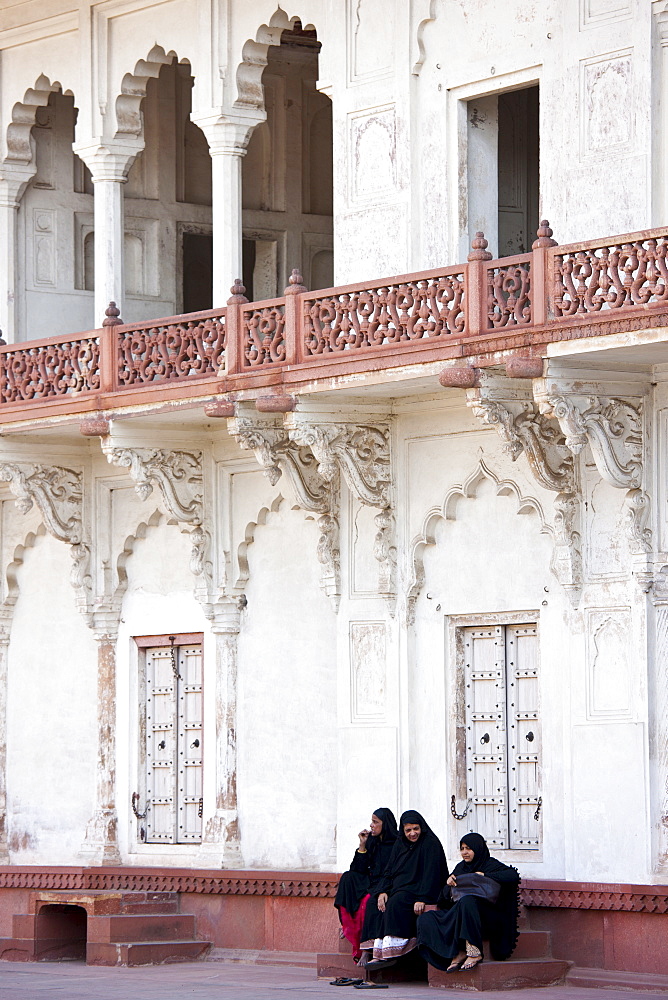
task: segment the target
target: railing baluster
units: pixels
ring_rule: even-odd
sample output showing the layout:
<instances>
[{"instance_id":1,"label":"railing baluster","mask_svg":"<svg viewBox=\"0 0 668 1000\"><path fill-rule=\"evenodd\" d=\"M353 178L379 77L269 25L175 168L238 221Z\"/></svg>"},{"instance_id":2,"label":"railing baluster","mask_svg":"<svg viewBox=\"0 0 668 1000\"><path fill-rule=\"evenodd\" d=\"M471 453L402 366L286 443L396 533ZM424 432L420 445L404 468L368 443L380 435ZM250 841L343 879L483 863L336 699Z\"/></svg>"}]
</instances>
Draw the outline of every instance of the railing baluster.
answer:
<instances>
[{"instance_id":1,"label":"railing baluster","mask_svg":"<svg viewBox=\"0 0 668 1000\"><path fill-rule=\"evenodd\" d=\"M245 293L246 289L239 277L231 288L231 296L227 301L226 324L226 340L224 374L235 374L242 370L244 345L243 344L244 332L242 318L242 306L248 302Z\"/></svg>"},{"instance_id":2,"label":"railing baluster","mask_svg":"<svg viewBox=\"0 0 668 1000\"><path fill-rule=\"evenodd\" d=\"M532 304L532 325L539 326L546 323L549 315L549 299L551 292L550 283L552 279L551 266L553 256L548 253L549 248L557 246L557 242L552 238L553 232L547 220L542 220L537 231L537 238L532 245L531 284Z\"/></svg>"},{"instance_id":3,"label":"railing baluster","mask_svg":"<svg viewBox=\"0 0 668 1000\"><path fill-rule=\"evenodd\" d=\"M472 243L472 249L467 258L468 262L466 273L466 293L465 298L467 318L465 334L470 337L479 335L488 329L488 304L487 261L492 259L492 255L487 249L488 243L482 232L477 232Z\"/></svg>"},{"instance_id":4,"label":"railing baluster","mask_svg":"<svg viewBox=\"0 0 668 1000\"><path fill-rule=\"evenodd\" d=\"M303 301L302 296L307 290L303 283L303 279L298 269L293 269L289 279L289 283L284 292L285 298L285 322L284 333L286 349L286 355L285 364L292 365L299 363L302 352L301 347L302 335L302 317Z\"/></svg>"}]
</instances>

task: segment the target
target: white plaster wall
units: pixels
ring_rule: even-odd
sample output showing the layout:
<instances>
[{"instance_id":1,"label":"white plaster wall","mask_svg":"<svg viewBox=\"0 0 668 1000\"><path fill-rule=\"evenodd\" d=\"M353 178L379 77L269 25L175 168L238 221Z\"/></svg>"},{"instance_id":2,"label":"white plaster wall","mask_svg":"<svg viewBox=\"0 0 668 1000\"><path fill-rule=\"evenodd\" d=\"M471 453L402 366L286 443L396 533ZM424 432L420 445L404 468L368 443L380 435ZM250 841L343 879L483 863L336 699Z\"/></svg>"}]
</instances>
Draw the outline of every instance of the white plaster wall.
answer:
<instances>
[{"instance_id":1,"label":"white plaster wall","mask_svg":"<svg viewBox=\"0 0 668 1000\"><path fill-rule=\"evenodd\" d=\"M305 520L304 512L291 510L284 502L278 512L269 514L266 523L255 528L255 540L248 550L250 575L246 588L248 604L239 638L238 697L238 796L241 843L245 864L252 868L331 868L334 860L336 812L336 718L335 619L328 601L319 588L319 569L315 554L319 533L313 521Z\"/></svg>"},{"instance_id":2,"label":"white plaster wall","mask_svg":"<svg viewBox=\"0 0 668 1000\"><path fill-rule=\"evenodd\" d=\"M74 593L69 583L71 560L67 545L41 533L26 552L18 572L19 596L15 608L8 654L7 796L9 850L12 863L74 865L93 809L97 760L97 647L74 603Z\"/></svg>"},{"instance_id":3,"label":"white plaster wall","mask_svg":"<svg viewBox=\"0 0 668 1000\"><path fill-rule=\"evenodd\" d=\"M126 562L127 587L122 604L117 650L117 797L119 817L119 840L124 859L133 864L186 864L199 845L173 845L143 844L139 842L136 821L129 807L132 793L144 785L138 769L141 736L138 731L138 708L140 693L138 679L138 652L132 636L208 631L208 624L201 607L192 595L193 579L189 571L190 543L187 535L163 517L159 524L147 528L145 537L135 541L132 553ZM215 658L206 656L204 663L204 699L213 698L215 687ZM216 759L214 740L206 737L203 743L205 771Z\"/></svg>"}]
</instances>

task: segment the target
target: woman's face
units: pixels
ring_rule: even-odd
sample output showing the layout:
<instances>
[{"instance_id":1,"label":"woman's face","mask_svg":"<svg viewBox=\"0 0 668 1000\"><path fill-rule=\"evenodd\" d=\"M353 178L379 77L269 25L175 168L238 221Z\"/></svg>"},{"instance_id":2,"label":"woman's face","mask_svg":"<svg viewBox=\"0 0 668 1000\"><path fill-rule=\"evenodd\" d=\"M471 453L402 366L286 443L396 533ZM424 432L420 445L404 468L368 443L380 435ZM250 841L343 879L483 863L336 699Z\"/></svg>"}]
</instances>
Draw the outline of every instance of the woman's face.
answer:
<instances>
[{"instance_id":1,"label":"woman's face","mask_svg":"<svg viewBox=\"0 0 668 1000\"><path fill-rule=\"evenodd\" d=\"M476 853L465 843L461 843L460 848L460 852L463 860L467 863L471 863Z\"/></svg>"},{"instance_id":2,"label":"woman's face","mask_svg":"<svg viewBox=\"0 0 668 1000\"><path fill-rule=\"evenodd\" d=\"M381 835L383 826L382 820L375 814L373 814L371 820L370 825L370 829L371 835L376 837Z\"/></svg>"},{"instance_id":3,"label":"woman's face","mask_svg":"<svg viewBox=\"0 0 668 1000\"><path fill-rule=\"evenodd\" d=\"M404 835L409 842L414 843L419 839L421 832L421 828L419 824L415 823L408 823L403 826Z\"/></svg>"}]
</instances>

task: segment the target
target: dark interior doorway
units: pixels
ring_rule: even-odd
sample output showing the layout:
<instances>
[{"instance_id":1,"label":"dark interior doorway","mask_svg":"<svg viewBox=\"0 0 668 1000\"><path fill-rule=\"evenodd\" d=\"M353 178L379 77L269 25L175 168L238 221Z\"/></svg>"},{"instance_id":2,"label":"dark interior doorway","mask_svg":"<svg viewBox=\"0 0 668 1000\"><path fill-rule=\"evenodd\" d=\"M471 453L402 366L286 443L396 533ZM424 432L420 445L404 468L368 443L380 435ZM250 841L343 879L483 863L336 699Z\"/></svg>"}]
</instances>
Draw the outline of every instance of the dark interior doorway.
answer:
<instances>
[{"instance_id":1,"label":"dark interior doorway","mask_svg":"<svg viewBox=\"0 0 668 1000\"><path fill-rule=\"evenodd\" d=\"M72 904L49 904L41 907L36 919L35 936L35 958L42 961L86 960L87 925L87 913L84 907Z\"/></svg>"},{"instance_id":2,"label":"dark interior doorway","mask_svg":"<svg viewBox=\"0 0 668 1000\"><path fill-rule=\"evenodd\" d=\"M539 222L539 90L538 85L524 89L501 94L498 99L498 255L502 257L527 252L531 249Z\"/></svg>"},{"instance_id":3,"label":"dark interior doorway","mask_svg":"<svg viewBox=\"0 0 668 1000\"><path fill-rule=\"evenodd\" d=\"M189 313L213 308L212 297L213 271L213 238L212 233L201 233L185 232L183 236L182 252L183 258L183 313Z\"/></svg>"}]
</instances>

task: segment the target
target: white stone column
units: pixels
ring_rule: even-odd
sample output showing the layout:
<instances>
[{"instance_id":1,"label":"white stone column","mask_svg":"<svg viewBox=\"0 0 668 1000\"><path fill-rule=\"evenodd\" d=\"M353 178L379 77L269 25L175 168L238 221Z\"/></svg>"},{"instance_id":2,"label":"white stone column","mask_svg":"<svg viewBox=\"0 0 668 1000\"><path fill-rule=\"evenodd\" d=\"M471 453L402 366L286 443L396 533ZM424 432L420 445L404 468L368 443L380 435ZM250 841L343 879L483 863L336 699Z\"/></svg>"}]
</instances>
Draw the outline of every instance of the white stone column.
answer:
<instances>
[{"instance_id":1,"label":"white stone column","mask_svg":"<svg viewBox=\"0 0 668 1000\"><path fill-rule=\"evenodd\" d=\"M242 276L242 163L253 128L267 117L264 112L257 111L239 119L203 118L192 119L206 134L212 161L213 286L213 304L215 308L226 302L235 279Z\"/></svg>"},{"instance_id":2,"label":"white stone column","mask_svg":"<svg viewBox=\"0 0 668 1000\"><path fill-rule=\"evenodd\" d=\"M124 263L124 199L123 188L130 167L143 147L140 139L136 143L75 145L74 150L84 161L90 169L94 186L94 222L95 280L94 311L95 323L98 328L102 325L108 303L114 300L123 318L125 286Z\"/></svg>"},{"instance_id":3,"label":"white stone column","mask_svg":"<svg viewBox=\"0 0 668 1000\"><path fill-rule=\"evenodd\" d=\"M6 342L14 342L18 337L18 318L16 309L18 274L17 218L21 197L33 173L33 168L27 167L9 172L3 167L0 176L0 329Z\"/></svg>"},{"instance_id":4,"label":"white stone column","mask_svg":"<svg viewBox=\"0 0 668 1000\"><path fill-rule=\"evenodd\" d=\"M243 868L239 837L237 803L237 646L240 627L240 612L236 604L232 602L222 608L218 607L212 625L216 643L216 671L215 788L215 810L207 816L205 812L202 844L200 852L200 861L206 866L220 866L226 868ZM205 810L207 801L205 794Z\"/></svg>"}]
</instances>

